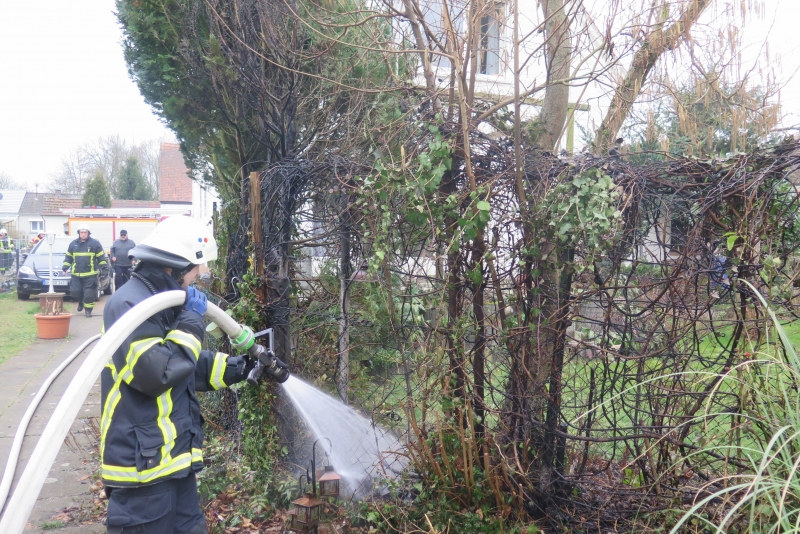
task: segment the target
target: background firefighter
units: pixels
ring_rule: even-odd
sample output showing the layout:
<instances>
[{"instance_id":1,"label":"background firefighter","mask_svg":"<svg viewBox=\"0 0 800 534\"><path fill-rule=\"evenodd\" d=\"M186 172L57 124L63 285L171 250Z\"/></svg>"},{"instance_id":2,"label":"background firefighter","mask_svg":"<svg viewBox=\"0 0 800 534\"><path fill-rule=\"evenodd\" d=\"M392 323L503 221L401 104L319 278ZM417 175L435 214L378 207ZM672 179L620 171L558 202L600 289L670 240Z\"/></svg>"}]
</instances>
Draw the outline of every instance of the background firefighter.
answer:
<instances>
[{"instance_id":1,"label":"background firefighter","mask_svg":"<svg viewBox=\"0 0 800 534\"><path fill-rule=\"evenodd\" d=\"M69 246L62 268L65 273L69 271L71 275L69 288L72 298L78 301L77 311L85 310L86 317L91 317L97 299L100 270L108 269L108 265L102 245L96 239L91 238L89 228L81 225L78 229L78 237Z\"/></svg>"},{"instance_id":2,"label":"background firefighter","mask_svg":"<svg viewBox=\"0 0 800 534\"><path fill-rule=\"evenodd\" d=\"M10 239L6 230L4 229L0 229L0 274L4 274L9 270L11 270L14 259L13 253L14 249L14 242Z\"/></svg>"}]
</instances>

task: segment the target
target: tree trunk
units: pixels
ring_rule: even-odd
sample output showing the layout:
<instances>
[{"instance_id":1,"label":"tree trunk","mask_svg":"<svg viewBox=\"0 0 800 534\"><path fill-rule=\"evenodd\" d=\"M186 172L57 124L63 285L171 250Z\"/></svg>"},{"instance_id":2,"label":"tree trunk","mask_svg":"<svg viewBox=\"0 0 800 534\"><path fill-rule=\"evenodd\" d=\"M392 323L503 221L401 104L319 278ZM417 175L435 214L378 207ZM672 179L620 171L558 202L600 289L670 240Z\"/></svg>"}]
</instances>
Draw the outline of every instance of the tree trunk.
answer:
<instances>
[{"instance_id":1,"label":"tree trunk","mask_svg":"<svg viewBox=\"0 0 800 534\"><path fill-rule=\"evenodd\" d=\"M646 38L641 47L635 54L630 68L624 80L617 88L609 108L596 134L594 146L596 153L604 153L612 146L617 135L639 94L651 70L664 52L674 50L685 40L690 38L690 28L695 23L706 7L710 4L710 0L689 0L678 20L667 29L663 30L663 24L659 24Z\"/></svg>"},{"instance_id":2,"label":"tree trunk","mask_svg":"<svg viewBox=\"0 0 800 534\"><path fill-rule=\"evenodd\" d=\"M557 150L557 145L564 129L568 112L569 94L569 85L561 80L569 79L571 63L571 44L569 22L565 9L564 0L539 0L539 4L544 13L545 18L547 85L539 119L540 131L535 144L546 150Z\"/></svg>"},{"instance_id":3,"label":"tree trunk","mask_svg":"<svg viewBox=\"0 0 800 534\"><path fill-rule=\"evenodd\" d=\"M336 385L339 396L343 403L348 404L349 360L349 292L352 275L352 270L350 253L351 245L351 231L348 207L348 196L343 193L340 221L340 297L339 301L340 307L338 347L336 379Z\"/></svg>"}]
</instances>

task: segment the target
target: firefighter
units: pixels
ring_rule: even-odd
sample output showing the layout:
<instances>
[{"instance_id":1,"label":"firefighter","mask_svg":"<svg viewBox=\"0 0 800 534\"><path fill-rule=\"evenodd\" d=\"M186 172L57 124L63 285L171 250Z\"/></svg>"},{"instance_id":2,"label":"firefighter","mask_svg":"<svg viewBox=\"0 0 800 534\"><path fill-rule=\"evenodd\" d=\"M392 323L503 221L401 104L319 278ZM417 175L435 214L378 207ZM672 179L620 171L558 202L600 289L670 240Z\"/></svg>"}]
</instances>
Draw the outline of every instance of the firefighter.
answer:
<instances>
[{"instance_id":1,"label":"firefighter","mask_svg":"<svg viewBox=\"0 0 800 534\"><path fill-rule=\"evenodd\" d=\"M62 268L65 274L69 271L71 275L69 288L72 298L78 301L77 311L79 312L85 309L85 317L91 317L98 293L99 273L108 269L105 253L101 244L96 239L92 238L88 226L82 225L78 229L78 238L71 242L66 253Z\"/></svg>"},{"instance_id":2,"label":"firefighter","mask_svg":"<svg viewBox=\"0 0 800 534\"><path fill-rule=\"evenodd\" d=\"M203 468L202 446L203 436L200 406L195 392L220 389L242 381L253 367L248 358L201 350L204 333L203 316L207 308L206 295L190 285L198 274L200 264L217 258L216 243L208 227L192 218L173 216L158 225L155 230L130 252L130 258L138 261L129 281L109 299L104 309L104 326L107 330L130 309L154 294L176 290L187 291L184 306L158 312L136 328L115 353L101 375L102 410L100 447L102 478L108 495L107 532L115 534L142 533L155 534L180 533L207 534L206 524L199 502L195 474Z\"/></svg>"},{"instance_id":3,"label":"firefighter","mask_svg":"<svg viewBox=\"0 0 800 534\"><path fill-rule=\"evenodd\" d=\"M7 270L11 270L14 260L13 256L14 246L14 242L9 237L5 228L0 229L0 275L5 274Z\"/></svg>"},{"instance_id":4,"label":"firefighter","mask_svg":"<svg viewBox=\"0 0 800 534\"><path fill-rule=\"evenodd\" d=\"M134 241L128 238L127 230L120 230L119 239L115 240L110 250L111 259L114 269L114 281L116 290L120 288L130 279L132 268L132 264L129 258L129 253L136 245Z\"/></svg>"}]
</instances>

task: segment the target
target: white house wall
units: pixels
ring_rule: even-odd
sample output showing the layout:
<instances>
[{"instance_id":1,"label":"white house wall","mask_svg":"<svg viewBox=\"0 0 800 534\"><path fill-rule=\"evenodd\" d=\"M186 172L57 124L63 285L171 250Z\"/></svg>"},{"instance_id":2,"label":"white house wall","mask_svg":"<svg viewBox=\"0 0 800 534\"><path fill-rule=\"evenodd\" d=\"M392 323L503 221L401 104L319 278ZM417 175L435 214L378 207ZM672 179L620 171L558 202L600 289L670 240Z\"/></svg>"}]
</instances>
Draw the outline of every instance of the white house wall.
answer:
<instances>
[{"instance_id":1,"label":"white house wall","mask_svg":"<svg viewBox=\"0 0 800 534\"><path fill-rule=\"evenodd\" d=\"M199 219L205 222L209 222L213 215L214 203L219 207L220 203L219 197L213 187L192 180L192 217Z\"/></svg>"},{"instance_id":2,"label":"white house wall","mask_svg":"<svg viewBox=\"0 0 800 534\"><path fill-rule=\"evenodd\" d=\"M618 59L612 49L605 48L605 28L609 23L612 32L620 32L629 22L624 18L608 20L608 1L595 1L567 2L566 11L572 22L572 77L569 102L578 106L574 116L576 126L575 149L580 150L584 144L578 129L593 132L600 123L610 102L611 90L623 77L629 58ZM544 19L536 0L519 0L519 33L521 40L520 63L520 92L524 93L537 86L544 88L546 82L546 70L544 60L544 32L540 30ZM512 2L494 2L493 8L506 19L500 23L497 40L499 68L497 74L476 74L475 94L494 101L514 96L513 53L513 21ZM451 18L461 34L459 45L463 48L469 0L420 0L425 23L436 35L437 40L444 42L446 35L442 13L445 5L449 5ZM445 91L450 85L450 60L434 53L432 62L438 87ZM545 97L543 88L533 93L522 108L523 120L531 120L539 114L539 106L535 103ZM408 24L396 24L398 39L412 43L413 39ZM419 61L413 84L420 86L426 86L421 64ZM562 147L566 147L566 133L561 139Z\"/></svg>"}]
</instances>

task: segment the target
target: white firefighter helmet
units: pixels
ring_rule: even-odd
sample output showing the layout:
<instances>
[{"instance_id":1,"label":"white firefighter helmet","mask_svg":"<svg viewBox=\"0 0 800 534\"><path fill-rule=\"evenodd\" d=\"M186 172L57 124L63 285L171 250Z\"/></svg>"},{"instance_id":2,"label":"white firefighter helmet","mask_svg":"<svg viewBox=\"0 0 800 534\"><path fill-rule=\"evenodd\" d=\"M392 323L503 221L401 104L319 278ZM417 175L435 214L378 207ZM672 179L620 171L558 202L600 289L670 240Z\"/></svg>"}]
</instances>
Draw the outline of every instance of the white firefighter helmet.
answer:
<instances>
[{"instance_id":1,"label":"white firefighter helmet","mask_svg":"<svg viewBox=\"0 0 800 534\"><path fill-rule=\"evenodd\" d=\"M6 230L7 229L2 228L1 230L0 228L0 236L7 236L8 234Z\"/></svg>"},{"instance_id":2,"label":"white firefighter helmet","mask_svg":"<svg viewBox=\"0 0 800 534\"><path fill-rule=\"evenodd\" d=\"M77 230L76 230L78 234L82 231L87 231L90 235L91 233L91 232L87 225L85 223L81 223L77 228Z\"/></svg>"},{"instance_id":3,"label":"white firefighter helmet","mask_svg":"<svg viewBox=\"0 0 800 534\"><path fill-rule=\"evenodd\" d=\"M205 263L217 259L217 247L211 228L198 220L184 216L172 216L157 225L153 231L130 251L129 257L147 263L151 263L182 270L193 265Z\"/></svg>"}]
</instances>

